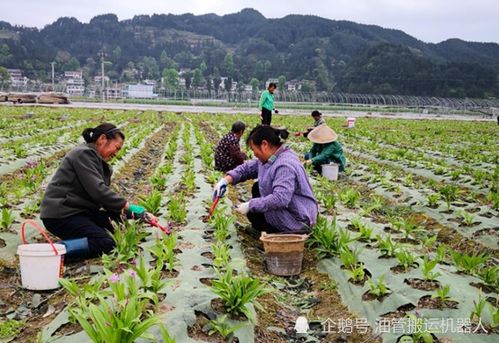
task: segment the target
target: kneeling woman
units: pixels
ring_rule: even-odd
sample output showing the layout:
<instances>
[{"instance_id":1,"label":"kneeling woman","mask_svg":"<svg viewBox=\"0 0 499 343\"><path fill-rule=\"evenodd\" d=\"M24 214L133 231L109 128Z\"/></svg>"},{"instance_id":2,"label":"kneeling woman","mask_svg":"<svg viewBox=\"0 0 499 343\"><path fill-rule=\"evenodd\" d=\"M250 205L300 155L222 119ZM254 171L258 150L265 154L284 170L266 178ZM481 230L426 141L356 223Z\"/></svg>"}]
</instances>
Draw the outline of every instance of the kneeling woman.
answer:
<instances>
[{"instance_id":1,"label":"kneeling woman","mask_svg":"<svg viewBox=\"0 0 499 343\"><path fill-rule=\"evenodd\" d=\"M48 231L62 239L67 251L66 256L73 259L95 257L111 251L114 247L114 242L108 231L113 232L111 220L118 221L123 211L134 218L142 218L146 213L143 207L129 203L110 188L112 169L107 163L122 147L125 137L118 127L108 123L104 123L94 128L88 128L84 130L82 135L86 143L75 148L66 155L47 188L41 203L41 218Z\"/></svg>"},{"instance_id":2,"label":"kneeling woman","mask_svg":"<svg viewBox=\"0 0 499 343\"><path fill-rule=\"evenodd\" d=\"M305 154L305 164L312 164L315 170L320 174L322 174L322 170L321 166L332 162L339 165L339 172L343 172L347 164L347 161L343 153L342 145L337 140L337 135L330 127L324 124L313 129L308 135L309 140L314 143L309 153Z\"/></svg>"},{"instance_id":3,"label":"kneeling woman","mask_svg":"<svg viewBox=\"0 0 499 343\"><path fill-rule=\"evenodd\" d=\"M287 139L288 131L278 129L265 125L259 125L251 131L247 141L256 158L241 165L230 171L219 181L214 190L214 197L222 197L225 193L228 184L236 184L251 179L259 179L253 186L251 200L236 207L237 211L246 215L256 230L271 232L307 232L316 222L318 211L318 206L306 173L296 154L282 142L280 138Z\"/></svg>"}]
</instances>

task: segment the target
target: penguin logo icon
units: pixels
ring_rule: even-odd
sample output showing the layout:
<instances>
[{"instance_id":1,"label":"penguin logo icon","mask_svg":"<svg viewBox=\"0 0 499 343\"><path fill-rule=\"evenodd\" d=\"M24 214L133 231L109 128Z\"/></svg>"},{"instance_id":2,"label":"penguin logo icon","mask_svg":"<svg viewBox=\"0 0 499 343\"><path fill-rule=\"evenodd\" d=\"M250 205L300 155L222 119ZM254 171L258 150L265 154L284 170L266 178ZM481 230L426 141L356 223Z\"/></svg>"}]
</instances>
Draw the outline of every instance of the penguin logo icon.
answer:
<instances>
[{"instance_id":1,"label":"penguin logo icon","mask_svg":"<svg viewBox=\"0 0 499 343\"><path fill-rule=\"evenodd\" d=\"M294 328L297 334L306 334L309 329L309 326L307 318L303 316L301 316L297 318Z\"/></svg>"}]
</instances>

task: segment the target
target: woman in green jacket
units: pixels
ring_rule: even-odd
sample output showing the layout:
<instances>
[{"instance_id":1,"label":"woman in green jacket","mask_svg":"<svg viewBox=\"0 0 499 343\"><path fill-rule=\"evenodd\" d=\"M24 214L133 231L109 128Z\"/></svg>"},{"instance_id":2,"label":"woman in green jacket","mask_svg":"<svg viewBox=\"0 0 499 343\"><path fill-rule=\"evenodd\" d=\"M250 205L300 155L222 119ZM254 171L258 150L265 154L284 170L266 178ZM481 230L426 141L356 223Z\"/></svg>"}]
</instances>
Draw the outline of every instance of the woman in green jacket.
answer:
<instances>
[{"instance_id":1,"label":"woman in green jacket","mask_svg":"<svg viewBox=\"0 0 499 343\"><path fill-rule=\"evenodd\" d=\"M347 164L347 161L343 153L342 145L337 140L337 135L330 127L325 124L322 124L311 131L308 135L309 140L314 143L310 152L305 155L305 160L304 164L312 164L315 170L322 174L322 170L321 166L324 164L335 163L339 165L339 171L343 172Z\"/></svg>"}]
</instances>

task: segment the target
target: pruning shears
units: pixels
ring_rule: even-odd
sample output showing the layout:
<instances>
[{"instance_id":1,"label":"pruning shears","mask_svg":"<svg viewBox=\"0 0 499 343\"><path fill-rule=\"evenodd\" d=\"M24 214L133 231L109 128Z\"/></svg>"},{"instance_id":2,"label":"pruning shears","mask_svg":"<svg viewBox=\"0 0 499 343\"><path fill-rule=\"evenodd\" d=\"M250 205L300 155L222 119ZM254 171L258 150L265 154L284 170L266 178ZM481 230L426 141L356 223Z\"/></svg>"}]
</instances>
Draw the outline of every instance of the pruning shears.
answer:
<instances>
[{"instance_id":1,"label":"pruning shears","mask_svg":"<svg viewBox=\"0 0 499 343\"><path fill-rule=\"evenodd\" d=\"M166 234L171 234L171 230L169 226L164 226L160 224L159 223L155 217L146 217L146 221L152 226L154 226L158 228Z\"/></svg>"},{"instance_id":2,"label":"pruning shears","mask_svg":"<svg viewBox=\"0 0 499 343\"><path fill-rule=\"evenodd\" d=\"M220 198L218 195L214 200L212 205L209 211L208 219L210 219L220 199Z\"/></svg>"}]
</instances>

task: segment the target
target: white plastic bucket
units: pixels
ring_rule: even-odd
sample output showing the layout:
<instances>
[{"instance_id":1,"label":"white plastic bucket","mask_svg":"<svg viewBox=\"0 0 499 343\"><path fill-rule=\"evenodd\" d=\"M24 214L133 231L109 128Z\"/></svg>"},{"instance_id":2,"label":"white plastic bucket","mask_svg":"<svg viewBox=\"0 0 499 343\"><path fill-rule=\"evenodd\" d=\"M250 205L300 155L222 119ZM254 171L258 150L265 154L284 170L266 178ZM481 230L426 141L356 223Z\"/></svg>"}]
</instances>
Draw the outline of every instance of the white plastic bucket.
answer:
<instances>
[{"instance_id":1,"label":"white plastic bucket","mask_svg":"<svg viewBox=\"0 0 499 343\"><path fill-rule=\"evenodd\" d=\"M333 181L338 179L339 167L339 165L335 163L331 163L329 164L325 164L321 166L322 168L322 176L328 179Z\"/></svg>"},{"instance_id":2,"label":"white plastic bucket","mask_svg":"<svg viewBox=\"0 0 499 343\"><path fill-rule=\"evenodd\" d=\"M354 117L351 117L347 118L347 127L349 128L353 128L355 125L356 118Z\"/></svg>"},{"instance_id":3,"label":"white plastic bucket","mask_svg":"<svg viewBox=\"0 0 499 343\"><path fill-rule=\"evenodd\" d=\"M30 220L23 223L21 232L22 236L23 244L18 246L17 253L19 255L20 267L22 286L27 289L34 290L47 290L54 289L59 287L59 279L62 275L63 265L63 256L66 252L64 244L54 244L39 225L35 222ZM25 237L25 228L26 224L30 224L39 230L50 243L43 243L27 244Z\"/></svg>"}]
</instances>

